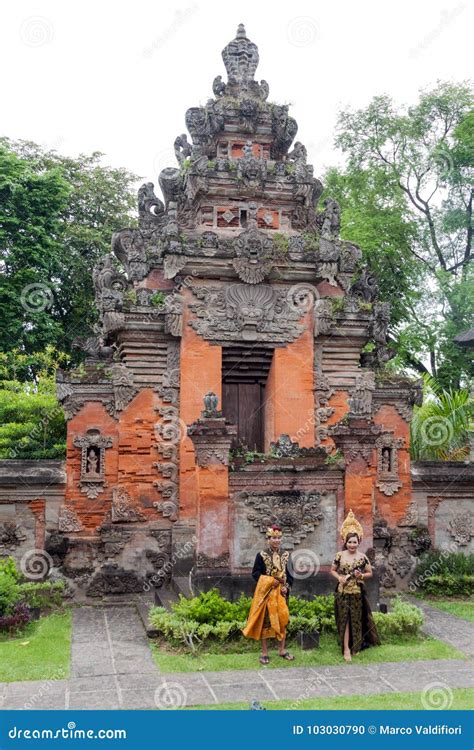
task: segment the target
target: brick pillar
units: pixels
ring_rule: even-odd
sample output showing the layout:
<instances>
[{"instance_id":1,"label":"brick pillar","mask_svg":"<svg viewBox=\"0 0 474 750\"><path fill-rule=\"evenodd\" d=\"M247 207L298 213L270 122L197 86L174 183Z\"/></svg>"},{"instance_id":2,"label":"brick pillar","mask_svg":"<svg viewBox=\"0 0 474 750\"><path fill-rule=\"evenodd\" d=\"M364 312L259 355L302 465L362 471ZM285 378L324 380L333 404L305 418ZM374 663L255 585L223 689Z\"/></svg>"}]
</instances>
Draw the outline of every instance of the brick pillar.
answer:
<instances>
[{"instance_id":1,"label":"brick pillar","mask_svg":"<svg viewBox=\"0 0 474 750\"><path fill-rule=\"evenodd\" d=\"M222 572L230 570L229 492L228 485L228 454L232 440L236 433L236 427L230 424L222 417L221 412L210 412L202 411L202 417L189 426L188 433L193 443L196 454L197 468L198 498L196 560L198 572Z\"/></svg>"},{"instance_id":2,"label":"brick pillar","mask_svg":"<svg viewBox=\"0 0 474 750\"><path fill-rule=\"evenodd\" d=\"M346 425L340 424L330 429L330 434L336 445L344 454L345 466L344 517L351 508L364 530L364 538L361 547L364 551L373 546L373 517L375 478L375 442L381 431L381 427L362 417L348 415Z\"/></svg>"}]
</instances>

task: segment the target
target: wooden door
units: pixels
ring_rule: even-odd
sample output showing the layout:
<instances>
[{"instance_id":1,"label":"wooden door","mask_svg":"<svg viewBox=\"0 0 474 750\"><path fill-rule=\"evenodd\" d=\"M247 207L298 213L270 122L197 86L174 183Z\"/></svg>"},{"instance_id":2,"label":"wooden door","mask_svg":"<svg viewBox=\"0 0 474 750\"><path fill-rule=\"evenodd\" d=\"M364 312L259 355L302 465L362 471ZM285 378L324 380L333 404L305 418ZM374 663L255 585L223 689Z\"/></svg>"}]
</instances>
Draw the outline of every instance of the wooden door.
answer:
<instances>
[{"instance_id":1,"label":"wooden door","mask_svg":"<svg viewBox=\"0 0 474 750\"><path fill-rule=\"evenodd\" d=\"M227 383L223 382L222 410L224 415L230 422L237 425L237 444L245 445L250 450L263 451L263 386L258 383Z\"/></svg>"}]
</instances>

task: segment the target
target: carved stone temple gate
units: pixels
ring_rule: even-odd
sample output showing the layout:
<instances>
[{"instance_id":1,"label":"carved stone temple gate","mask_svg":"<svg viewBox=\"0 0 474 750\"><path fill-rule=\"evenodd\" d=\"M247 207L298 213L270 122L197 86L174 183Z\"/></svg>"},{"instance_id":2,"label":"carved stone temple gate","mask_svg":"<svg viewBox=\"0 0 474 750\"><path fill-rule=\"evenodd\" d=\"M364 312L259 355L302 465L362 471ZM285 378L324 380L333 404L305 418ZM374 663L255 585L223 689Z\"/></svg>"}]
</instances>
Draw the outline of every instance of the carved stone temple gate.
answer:
<instances>
[{"instance_id":1,"label":"carved stone temple gate","mask_svg":"<svg viewBox=\"0 0 474 750\"><path fill-rule=\"evenodd\" d=\"M268 103L269 84L254 79L259 52L241 27L222 53L228 82L218 76L213 83L214 99L185 113L191 139L179 134L174 145L178 167L164 169L158 178L165 202L155 196L153 183L143 184L138 196L139 226L114 234L111 251L92 272L100 318L95 336L79 342L88 354L83 369L58 374L58 394L68 417L67 480L56 533L49 536L48 549L56 563L89 595L134 591L189 575L197 588L218 583L228 594L249 587L249 570L269 522L279 522L298 561L303 589L324 590L328 583L327 571L338 545L338 528L350 507L365 526L364 550L369 550L387 586L403 584L400 571L415 564L412 532L421 524L413 499L408 448L411 406L420 396L419 385L383 372L391 353L386 342L389 309L357 246L339 238L339 206L331 199L317 212L323 185L315 178L303 143L293 142L298 128L287 107ZM387 528L406 541L390 549L386 543ZM305 577L314 561L322 568L317 576Z\"/></svg>"}]
</instances>

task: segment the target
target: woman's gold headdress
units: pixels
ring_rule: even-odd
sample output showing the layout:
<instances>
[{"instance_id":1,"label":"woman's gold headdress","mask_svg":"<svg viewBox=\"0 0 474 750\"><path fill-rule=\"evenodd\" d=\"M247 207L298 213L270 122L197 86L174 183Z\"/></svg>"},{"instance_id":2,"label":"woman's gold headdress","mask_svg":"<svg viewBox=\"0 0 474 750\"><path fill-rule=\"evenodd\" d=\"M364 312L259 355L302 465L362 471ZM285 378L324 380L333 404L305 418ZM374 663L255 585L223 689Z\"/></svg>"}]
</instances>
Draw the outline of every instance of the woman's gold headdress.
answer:
<instances>
[{"instance_id":1,"label":"woman's gold headdress","mask_svg":"<svg viewBox=\"0 0 474 750\"><path fill-rule=\"evenodd\" d=\"M340 532L341 538L344 542L349 533L355 533L359 536L359 541L362 540L363 534L363 530L361 525L354 515L352 509L350 509L341 527Z\"/></svg>"}]
</instances>

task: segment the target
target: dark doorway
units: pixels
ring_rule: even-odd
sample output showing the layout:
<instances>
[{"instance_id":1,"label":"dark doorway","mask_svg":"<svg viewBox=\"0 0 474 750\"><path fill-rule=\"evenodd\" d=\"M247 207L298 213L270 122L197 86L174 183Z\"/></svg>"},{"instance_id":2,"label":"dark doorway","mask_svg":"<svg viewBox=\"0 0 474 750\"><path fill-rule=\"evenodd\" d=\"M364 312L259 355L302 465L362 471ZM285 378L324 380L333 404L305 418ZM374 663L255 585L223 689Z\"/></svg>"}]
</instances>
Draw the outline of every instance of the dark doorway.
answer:
<instances>
[{"instance_id":1,"label":"dark doorway","mask_svg":"<svg viewBox=\"0 0 474 750\"><path fill-rule=\"evenodd\" d=\"M265 385L272 360L273 350L258 346L240 346L223 347L222 358L222 410L225 417L231 422L237 426L237 436L234 447L238 446L244 446L250 450L263 452L264 436L264 393Z\"/></svg>"}]
</instances>

